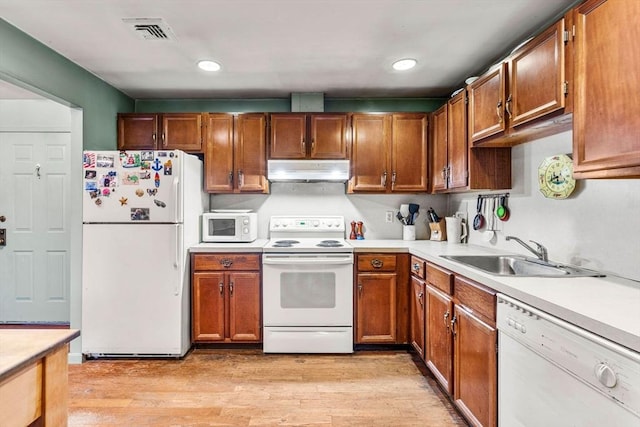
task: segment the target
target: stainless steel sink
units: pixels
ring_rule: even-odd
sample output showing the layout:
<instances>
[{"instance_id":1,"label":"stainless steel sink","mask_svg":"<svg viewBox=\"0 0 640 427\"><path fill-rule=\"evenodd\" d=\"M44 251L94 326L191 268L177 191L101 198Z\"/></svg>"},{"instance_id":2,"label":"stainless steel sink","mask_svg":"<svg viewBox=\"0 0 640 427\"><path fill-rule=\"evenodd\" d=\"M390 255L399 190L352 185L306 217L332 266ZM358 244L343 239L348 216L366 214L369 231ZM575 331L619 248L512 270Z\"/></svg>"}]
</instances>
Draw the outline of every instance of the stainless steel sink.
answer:
<instances>
[{"instance_id":1,"label":"stainless steel sink","mask_svg":"<svg viewBox=\"0 0 640 427\"><path fill-rule=\"evenodd\" d=\"M549 262L542 261L538 259L520 256L486 255L441 255L441 257L464 264L469 267L476 268L488 273L501 276L534 277L600 277L604 275L596 271Z\"/></svg>"}]
</instances>

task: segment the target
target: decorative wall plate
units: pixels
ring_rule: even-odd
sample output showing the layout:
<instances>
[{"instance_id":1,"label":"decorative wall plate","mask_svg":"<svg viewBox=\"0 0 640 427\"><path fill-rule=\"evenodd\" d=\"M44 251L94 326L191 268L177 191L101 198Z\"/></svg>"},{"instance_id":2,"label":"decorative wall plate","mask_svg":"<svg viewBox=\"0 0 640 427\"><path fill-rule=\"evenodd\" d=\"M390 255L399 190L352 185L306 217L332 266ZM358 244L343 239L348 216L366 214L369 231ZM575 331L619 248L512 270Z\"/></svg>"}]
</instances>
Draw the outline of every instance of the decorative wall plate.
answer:
<instances>
[{"instance_id":1,"label":"decorative wall plate","mask_svg":"<svg viewBox=\"0 0 640 427\"><path fill-rule=\"evenodd\" d=\"M545 158L538 168L538 182L541 193L547 198L564 199L568 197L575 189L575 180L573 177L573 166L572 159L568 156L564 154L560 154Z\"/></svg>"}]
</instances>

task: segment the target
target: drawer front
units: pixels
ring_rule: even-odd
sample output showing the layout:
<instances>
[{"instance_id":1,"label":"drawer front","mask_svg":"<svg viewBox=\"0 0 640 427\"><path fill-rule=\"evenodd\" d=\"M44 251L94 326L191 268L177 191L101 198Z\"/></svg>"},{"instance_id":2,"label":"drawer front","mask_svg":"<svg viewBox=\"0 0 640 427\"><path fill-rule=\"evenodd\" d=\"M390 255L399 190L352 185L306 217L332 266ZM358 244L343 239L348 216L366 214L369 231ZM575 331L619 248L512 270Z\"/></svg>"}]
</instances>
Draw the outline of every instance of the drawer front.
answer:
<instances>
[{"instance_id":1,"label":"drawer front","mask_svg":"<svg viewBox=\"0 0 640 427\"><path fill-rule=\"evenodd\" d=\"M427 262L426 271L426 279L428 283L444 292L451 295L453 291L452 287L453 277L453 273L436 265Z\"/></svg>"},{"instance_id":2,"label":"drawer front","mask_svg":"<svg viewBox=\"0 0 640 427\"><path fill-rule=\"evenodd\" d=\"M208 271L215 270L260 270L260 255L254 254L221 254L194 254L193 259L193 271L199 271L204 270Z\"/></svg>"},{"instance_id":3,"label":"drawer front","mask_svg":"<svg viewBox=\"0 0 640 427\"><path fill-rule=\"evenodd\" d=\"M362 272L367 271L375 271L396 272L396 256L387 254L368 254L366 255L357 255L357 269Z\"/></svg>"},{"instance_id":4,"label":"drawer front","mask_svg":"<svg viewBox=\"0 0 640 427\"><path fill-rule=\"evenodd\" d=\"M490 324L495 326L496 312L496 291L463 277L456 276L454 283L454 299L456 303L462 305L467 308L469 312L478 315Z\"/></svg>"},{"instance_id":5,"label":"drawer front","mask_svg":"<svg viewBox=\"0 0 640 427\"><path fill-rule=\"evenodd\" d=\"M424 280L425 278L426 264L425 260L415 256L411 256L411 262L410 266L411 274L419 278Z\"/></svg>"}]
</instances>

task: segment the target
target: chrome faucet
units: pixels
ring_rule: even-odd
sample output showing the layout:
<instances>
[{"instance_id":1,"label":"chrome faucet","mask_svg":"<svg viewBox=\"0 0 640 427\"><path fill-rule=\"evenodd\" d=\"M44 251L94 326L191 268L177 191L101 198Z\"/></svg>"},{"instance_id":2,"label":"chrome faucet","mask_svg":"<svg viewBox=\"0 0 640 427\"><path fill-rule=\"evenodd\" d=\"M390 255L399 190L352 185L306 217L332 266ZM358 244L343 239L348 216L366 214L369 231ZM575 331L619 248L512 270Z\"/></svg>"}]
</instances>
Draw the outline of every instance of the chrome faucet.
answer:
<instances>
[{"instance_id":1,"label":"chrome faucet","mask_svg":"<svg viewBox=\"0 0 640 427\"><path fill-rule=\"evenodd\" d=\"M532 240L529 241L536 245L537 249L533 248L520 239L514 236L506 236L505 241L514 240L520 244L528 250L533 253L541 260L548 263L548 253L546 247L539 243Z\"/></svg>"}]
</instances>

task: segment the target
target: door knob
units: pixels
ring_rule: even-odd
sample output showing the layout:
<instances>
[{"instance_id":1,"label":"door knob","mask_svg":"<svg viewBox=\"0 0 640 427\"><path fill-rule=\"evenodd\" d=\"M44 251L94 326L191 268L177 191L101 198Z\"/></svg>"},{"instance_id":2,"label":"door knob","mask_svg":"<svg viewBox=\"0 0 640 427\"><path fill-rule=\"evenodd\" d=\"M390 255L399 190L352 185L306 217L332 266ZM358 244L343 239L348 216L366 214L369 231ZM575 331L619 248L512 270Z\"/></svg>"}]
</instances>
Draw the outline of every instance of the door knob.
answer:
<instances>
[{"instance_id":1,"label":"door knob","mask_svg":"<svg viewBox=\"0 0 640 427\"><path fill-rule=\"evenodd\" d=\"M0 246L6 246L6 229L0 229Z\"/></svg>"},{"instance_id":2,"label":"door knob","mask_svg":"<svg viewBox=\"0 0 640 427\"><path fill-rule=\"evenodd\" d=\"M3 215L1 215L0 218L0 222L4 222L6 221L6 217Z\"/></svg>"}]
</instances>

